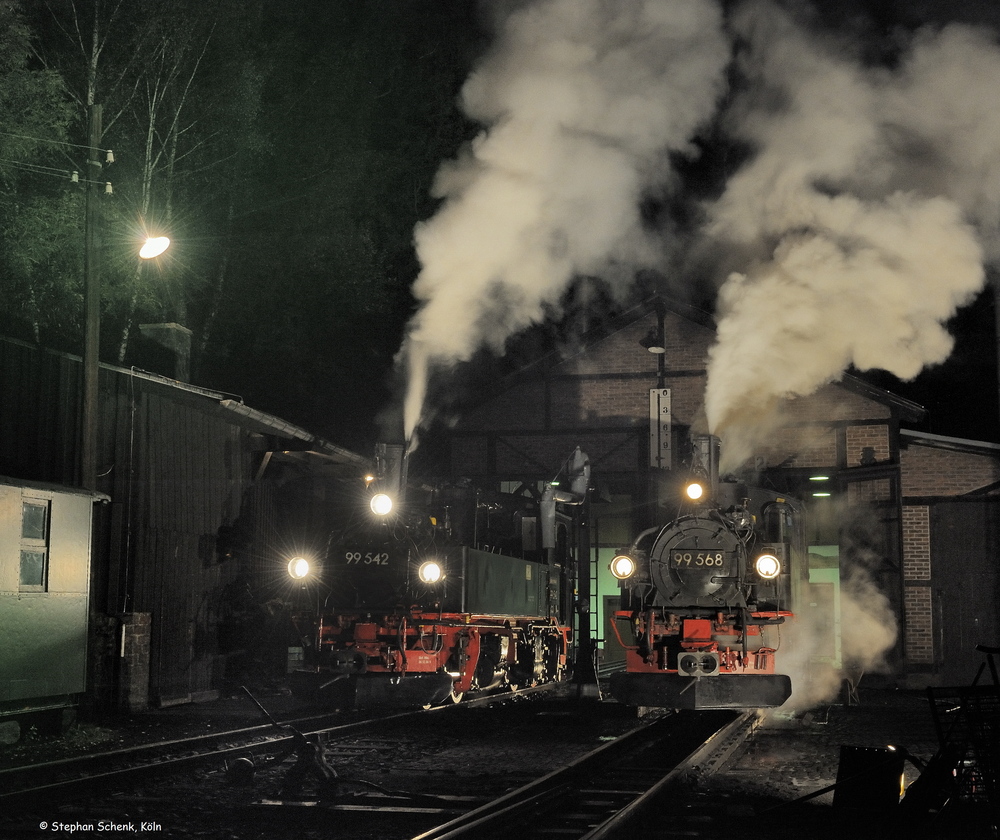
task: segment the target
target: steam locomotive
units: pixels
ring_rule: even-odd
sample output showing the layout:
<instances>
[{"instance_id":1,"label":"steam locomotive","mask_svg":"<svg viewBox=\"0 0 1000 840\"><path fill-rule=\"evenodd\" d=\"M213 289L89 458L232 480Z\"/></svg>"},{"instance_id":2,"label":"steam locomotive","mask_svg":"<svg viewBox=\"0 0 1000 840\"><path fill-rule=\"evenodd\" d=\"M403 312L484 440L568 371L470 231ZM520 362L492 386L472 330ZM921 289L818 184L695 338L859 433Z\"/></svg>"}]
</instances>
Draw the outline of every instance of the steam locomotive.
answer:
<instances>
[{"instance_id":1,"label":"steam locomotive","mask_svg":"<svg viewBox=\"0 0 1000 840\"><path fill-rule=\"evenodd\" d=\"M719 440L706 435L696 440L692 462L694 478L686 487L687 500L677 519L641 532L628 549L618 552L610 565L621 591L620 607L612 617L612 627L626 651L626 670L611 675L610 692L618 701L636 706L700 709L777 707L791 695L791 678L775 671L782 623L793 616L791 608L801 587L804 572L801 509L795 501L772 491L718 478Z\"/></svg>"},{"instance_id":2,"label":"steam locomotive","mask_svg":"<svg viewBox=\"0 0 1000 840\"><path fill-rule=\"evenodd\" d=\"M542 488L522 486L513 493L483 491L466 482L407 487L405 456L399 447L381 445L365 506L331 536L324 560L315 568L302 556L289 561L288 572L316 602L292 614L304 651L304 664L290 675L294 693L342 708L395 708L425 706L462 699L465 694L503 687L528 686L566 678L571 664L573 583L576 560L575 520L589 480L589 462L579 449L565 462L566 471Z\"/></svg>"}]
</instances>

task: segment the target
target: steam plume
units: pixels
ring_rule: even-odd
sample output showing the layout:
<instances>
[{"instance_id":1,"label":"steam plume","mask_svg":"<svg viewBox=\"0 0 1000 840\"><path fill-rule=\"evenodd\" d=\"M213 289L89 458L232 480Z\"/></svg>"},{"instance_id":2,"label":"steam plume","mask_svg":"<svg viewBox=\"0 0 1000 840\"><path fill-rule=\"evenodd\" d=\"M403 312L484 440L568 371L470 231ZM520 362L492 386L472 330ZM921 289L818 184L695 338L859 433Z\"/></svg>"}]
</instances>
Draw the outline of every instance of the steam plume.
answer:
<instances>
[{"instance_id":1,"label":"steam plume","mask_svg":"<svg viewBox=\"0 0 1000 840\"><path fill-rule=\"evenodd\" d=\"M877 548L880 525L868 507L842 505L837 516L843 525L843 539L837 564L839 568L838 610L834 611L833 588L828 589L830 601L815 608L802 604L791 621L782 626L779 656L779 670L792 676L793 693L785 709L804 710L835 699L841 691L841 680L846 678L857 684L863 674L893 672L888 659L898 635L895 613L887 597L877 583L878 570L883 561L881 551ZM835 613L839 619L839 649L836 644L837 631L832 620Z\"/></svg>"},{"instance_id":2,"label":"steam plume","mask_svg":"<svg viewBox=\"0 0 1000 840\"><path fill-rule=\"evenodd\" d=\"M1000 70L1000 52L983 32L960 25L920 33L896 70L866 69L856 57L816 38L771 3L750 3L732 19L735 33L748 44L740 65L749 83L727 115L732 135L756 149L752 160L731 178L711 213L710 236L747 258L746 266L722 284L717 307L718 337L709 360L706 411L709 427L724 439L725 468L740 464L775 423L782 399L809 394L849 369L882 368L905 380L949 356L953 341L942 324L984 284L982 241L993 241L1000 222L1000 97L991 81Z\"/></svg>"},{"instance_id":3,"label":"steam plume","mask_svg":"<svg viewBox=\"0 0 1000 840\"><path fill-rule=\"evenodd\" d=\"M409 382L403 416L407 440L420 422L430 369L468 359L479 346L501 347L509 336L544 317L575 276L598 274L631 280L635 268L656 266L662 259L662 245L642 226L640 206L644 191L669 183L668 153L692 153L691 136L713 116L730 53L718 3L683 0L547 0L517 9L505 20L495 46L464 86L460 100L465 113L485 128L460 158L441 168L433 191L445 201L440 211L414 231L421 270L413 290L421 305L401 351Z\"/></svg>"}]
</instances>

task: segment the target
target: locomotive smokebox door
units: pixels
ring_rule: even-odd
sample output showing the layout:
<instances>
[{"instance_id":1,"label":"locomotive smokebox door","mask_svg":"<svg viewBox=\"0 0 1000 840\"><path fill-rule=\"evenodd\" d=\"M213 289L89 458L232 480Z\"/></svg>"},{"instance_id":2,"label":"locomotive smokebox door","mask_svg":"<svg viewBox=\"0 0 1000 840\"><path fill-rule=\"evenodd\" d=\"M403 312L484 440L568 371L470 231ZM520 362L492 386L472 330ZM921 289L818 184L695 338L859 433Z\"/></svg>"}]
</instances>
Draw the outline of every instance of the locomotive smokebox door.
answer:
<instances>
[{"instance_id":1,"label":"locomotive smokebox door","mask_svg":"<svg viewBox=\"0 0 1000 840\"><path fill-rule=\"evenodd\" d=\"M654 545L650 553L651 577L658 591L657 603L670 604L681 594L686 601L709 596L728 598L735 592L735 581L739 572L739 554L740 544L736 536L723 527L703 518L692 518L688 523L681 522L678 527L664 532Z\"/></svg>"}]
</instances>

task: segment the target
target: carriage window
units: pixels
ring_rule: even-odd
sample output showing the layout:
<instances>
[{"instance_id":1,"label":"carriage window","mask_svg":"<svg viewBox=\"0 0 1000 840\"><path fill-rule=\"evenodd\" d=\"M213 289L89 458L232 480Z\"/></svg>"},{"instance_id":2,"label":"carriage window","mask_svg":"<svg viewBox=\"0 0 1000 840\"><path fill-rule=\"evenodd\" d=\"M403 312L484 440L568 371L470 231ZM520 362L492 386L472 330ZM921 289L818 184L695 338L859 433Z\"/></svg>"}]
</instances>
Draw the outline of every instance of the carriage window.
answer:
<instances>
[{"instance_id":1,"label":"carriage window","mask_svg":"<svg viewBox=\"0 0 1000 840\"><path fill-rule=\"evenodd\" d=\"M50 503L45 500L27 500L22 502L22 521L20 547L20 568L19 591L47 591L48 576Z\"/></svg>"}]
</instances>

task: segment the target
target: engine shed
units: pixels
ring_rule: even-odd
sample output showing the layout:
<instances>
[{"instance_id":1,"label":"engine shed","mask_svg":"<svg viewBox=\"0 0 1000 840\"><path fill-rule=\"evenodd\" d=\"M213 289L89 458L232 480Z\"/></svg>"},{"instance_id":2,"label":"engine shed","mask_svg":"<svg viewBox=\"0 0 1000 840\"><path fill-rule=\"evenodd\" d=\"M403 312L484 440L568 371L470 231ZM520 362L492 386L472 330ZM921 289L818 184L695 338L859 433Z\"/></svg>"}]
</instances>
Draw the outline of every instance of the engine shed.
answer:
<instances>
[{"instance_id":1,"label":"engine shed","mask_svg":"<svg viewBox=\"0 0 1000 840\"><path fill-rule=\"evenodd\" d=\"M911 688L958 684L974 669L975 645L996 643L998 511L1000 507L1000 443L949 438L922 430L931 414L925 407L857 376L846 374L807 396L781 402L775 427L758 436L728 471L805 501L808 575L806 605L811 615L796 622L808 638L806 661L801 667L824 693L861 680ZM478 395L464 406L458 422L438 432L447 444L452 472L489 487L533 487L551 478L544 470L544 453L581 447L588 453L595 477L587 502L587 529L580 537L591 557L590 574L580 576L579 636L591 638L601 670L620 668L626 654L608 624L618 598L618 585L608 569L616 551L642 531L676 514L675 491L685 472L689 437L704 430L707 368L717 329L710 315L684 304L654 295L632 309L597 321L573 348L548 349L539 334L507 354L518 362L487 365L466 391Z\"/></svg>"}]
</instances>

